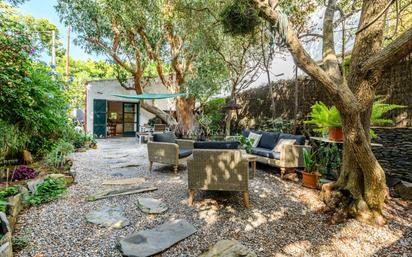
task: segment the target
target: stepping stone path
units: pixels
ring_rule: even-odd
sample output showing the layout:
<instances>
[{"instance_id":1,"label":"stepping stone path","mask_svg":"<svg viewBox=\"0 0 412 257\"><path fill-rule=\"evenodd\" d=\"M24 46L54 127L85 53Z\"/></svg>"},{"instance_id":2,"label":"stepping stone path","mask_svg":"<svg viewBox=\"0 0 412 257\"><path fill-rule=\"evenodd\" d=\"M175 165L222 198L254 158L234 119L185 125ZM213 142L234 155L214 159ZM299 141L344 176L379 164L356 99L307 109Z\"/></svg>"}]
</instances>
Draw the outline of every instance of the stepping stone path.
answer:
<instances>
[{"instance_id":1,"label":"stepping stone path","mask_svg":"<svg viewBox=\"0 0 412 257\"><path fill-rule=\"evenodd\" d=\"M130 224L129 220L124 216L124 213L122 208L118 207L103 207L103 208L93 211L89 212L86 216L86 220L89 222L100 225L106 227L119 229L124 227Z\"/></svg>"},{"instance_id":2,"label":"stepping stone path","mask_svg":"<svg viewBox=\"0 0 412 257\"><path fill-rule=\"evenodd\" d=\"M168 208L165 204L160 201L161 200L150 198L140 198L139 197L137 205L141 210L142 211L149 214L160 214L166 211Z\"/></svg>"},{"instance_id":3,"label":"stepping stone path","mask_svg":"<svg viewBox=\"0 0 412 257\"><path fill-rule=\"evenodd\" d=\"M245 246L239 243L238 241L234 240L222 240L218 242L213 246L206 252L200 255L199 257L257 257L257 255L252 251Z\"/></svg>"},{"instance_id":4,"label":"stepping stone path","mask_svg":"<svg viewBox=\"0 0 412 257\"><path fill-rule=\"evenodd\" d=\"M163 251L171 246L195 233L196 229L191 224L184 220L176 220L167 222L153 229L149 230L145 230L136 232L125 238L120 241L120 249L124 256L141 257L146 257L151 256Z\"/></svg>"}]
</instances>

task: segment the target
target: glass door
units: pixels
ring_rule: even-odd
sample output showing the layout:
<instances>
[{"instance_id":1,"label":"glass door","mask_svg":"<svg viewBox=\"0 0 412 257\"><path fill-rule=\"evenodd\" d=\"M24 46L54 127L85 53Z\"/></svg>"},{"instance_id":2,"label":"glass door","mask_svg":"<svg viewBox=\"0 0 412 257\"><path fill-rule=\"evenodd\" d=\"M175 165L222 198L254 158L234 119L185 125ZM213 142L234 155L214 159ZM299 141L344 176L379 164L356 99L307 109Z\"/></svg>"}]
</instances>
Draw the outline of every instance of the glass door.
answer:
<instances>
[{"instance_id":1,"label":"glass door","mask_svg":"<svg viewBox=\"0 0 412 257\"><path fill-rule=\"evenodd\" d=\"M138 117L137 119L138 111L138 104L132 103L123 103L123 136L129 136L133 137L136 136L136 133L138 129Z\"/></svg>"}]
</instances>

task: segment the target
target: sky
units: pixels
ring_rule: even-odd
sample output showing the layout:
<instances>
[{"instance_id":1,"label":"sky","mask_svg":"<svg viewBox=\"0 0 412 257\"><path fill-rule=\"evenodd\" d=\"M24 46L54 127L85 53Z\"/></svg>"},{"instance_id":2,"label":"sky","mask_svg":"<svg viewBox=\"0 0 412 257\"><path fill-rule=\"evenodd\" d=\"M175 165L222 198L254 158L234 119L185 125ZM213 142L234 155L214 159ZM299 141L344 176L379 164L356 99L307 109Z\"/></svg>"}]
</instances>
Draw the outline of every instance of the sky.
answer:
<instances>
[{"instance_id":1,"label":"sky","mask_svg":"<svg viewBox=\"0 0 412 257\"><path fill-rule=\"evenodd\" d=\"M36 18L45 18L58 27L59 31L59 35L65 49L67 46L66 41L67 33L67 29L64 24L60 21L59 17L54 7L58 2L55 0L31 0L17 7L20 12L25 15L31 15ZM97 60L102 58L92 55L86 53L80 46L76 46L73 41L76 36L72 31L71 35L70 56L75 59L83 59L81 60L92 59ZM47 59L43 61L48 61Z\"/></svg>"}]
</instances>

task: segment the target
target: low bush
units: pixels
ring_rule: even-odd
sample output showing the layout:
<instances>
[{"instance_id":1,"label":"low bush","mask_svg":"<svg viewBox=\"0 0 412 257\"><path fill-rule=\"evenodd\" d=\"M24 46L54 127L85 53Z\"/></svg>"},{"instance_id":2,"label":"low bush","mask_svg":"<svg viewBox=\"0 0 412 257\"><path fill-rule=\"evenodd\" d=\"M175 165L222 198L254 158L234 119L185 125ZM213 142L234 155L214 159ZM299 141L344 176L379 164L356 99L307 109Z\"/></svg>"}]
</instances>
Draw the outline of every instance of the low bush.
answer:
<instances>
[{"instance_id":1,"label":"low bush","mask_svg":"<svg viewBox=\"0 0 412 257\"><path fill-rule=\"evenodd\" d=\"M0 189L0 212L5 212L8 204L7 199L7 197L13 196L19 193L19 188L16 186L9 186L11 187L7 187Z\"/></svg>"},{"instance_id":2,"label":"low bush","mask_svg":"<svg viewBox=\"0 0 412 257\"><path fill-rule=\"evenodd\" d=\"M33 169L27 166L20 166L15 170L13 172L12 177L12 181L16 181L30 179L34 178L38 175L36 171Z\"/></svg>"},{"instance_id":3,"label":"low bush","mask_svg":"<svg viewBox=\"0 0 412 257\"><path fill-rule=\"evenodd\" d=\"M66 191L65 181L63 179L53 178L48 177L44 181L44 182L37 186L36 193L32 194L27 198L27 202L32 205L37 205L48 202L58 197L63 193Z\"/></svg>"},{"instance_id":4,"label":"low bush","mask_svg":"<svg viewBox=\"0 0 412 257\"><path fill-rule=\"evenodd\" d=\"M74 151L74 147L72 143L64 141L65 140L59 140L54 146L50 152L45 156L45 164L49 166L59 168L63 166L65 162L65 157Z\"/></svg>"}]
</instances>

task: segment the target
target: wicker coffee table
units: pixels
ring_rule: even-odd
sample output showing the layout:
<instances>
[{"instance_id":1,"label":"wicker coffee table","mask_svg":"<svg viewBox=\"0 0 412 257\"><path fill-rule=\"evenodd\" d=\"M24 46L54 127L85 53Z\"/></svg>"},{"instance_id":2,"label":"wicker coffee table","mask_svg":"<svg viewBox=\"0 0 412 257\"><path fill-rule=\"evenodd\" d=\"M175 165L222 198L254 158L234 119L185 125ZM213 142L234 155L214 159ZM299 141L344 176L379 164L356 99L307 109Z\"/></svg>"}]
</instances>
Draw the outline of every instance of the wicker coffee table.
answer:
<instances>
[{"instance_id":1,"label":"wicker coffee table","mask_svg":"<svg viewBox=\"0 0 412 257\"><path fill-rule=\"evenodd\" d=\"M251 163L253 174L253 178L255 178L256 174L256 163L257 157L253 155L249 154L245 154L247 155L244 155L246 159L247 159L249 163Z\"/></svg>"}]
</instances>

